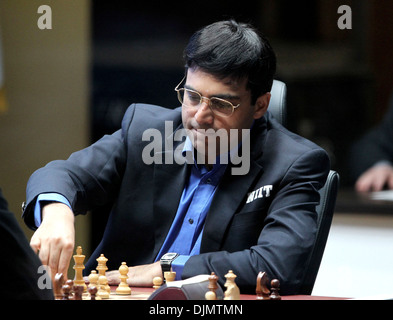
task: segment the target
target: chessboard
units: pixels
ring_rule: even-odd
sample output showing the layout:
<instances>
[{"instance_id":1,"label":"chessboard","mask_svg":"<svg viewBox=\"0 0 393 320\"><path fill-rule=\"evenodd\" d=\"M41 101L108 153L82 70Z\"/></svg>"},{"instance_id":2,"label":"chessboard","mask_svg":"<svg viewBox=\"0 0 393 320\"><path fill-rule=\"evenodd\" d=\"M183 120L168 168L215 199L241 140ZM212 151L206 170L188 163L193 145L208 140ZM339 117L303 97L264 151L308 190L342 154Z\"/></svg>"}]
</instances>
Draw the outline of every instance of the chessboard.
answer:
<instances>
[{"instance_id":1,"label":"chessboard","mask_svg":"<svg viewBox=\"0 0 393 320\"><path fill-rule=\"evenodd\" d=\"M85 255L83 255L81 246L77 246L76 253L73 257L75 262L73 268L75 271L75 276L74 280L67 280L63 274L59 273L55 275L53 282L54 296L55 300L142 300L155 299L159 300L163 298L173 297L195 299L186 294L187 288L193 287L194 296L198 300L202 299L207 300L240 300L246 298L240 294L240 291L235 282L236 276L231 269L225 276L226 280L225 285L226 289L224 293L218 285L218 278L213 271L210 275L201 275L189 279L178 281L174 281L176 274L172 271L164 273L164 280L160 277L155 277L152 281L153 285L151 288L145 287L130 287L127 282L129 269L125 261L119 267L119 284L115 286L109 286L106 274L108 268L106 265L108 260L102 253L97 259L97 265L96 270L92 270L87 280L83 275ZM270 283L265 272L260 272L256 278L256 296L247 296L246 299L261 300L282 300L279 294L280 284L278 280L274 278ZM184 290L180 296L178 292ZM196 296L194 292L198 292Z\"/></svg>"},{"instance_id":2,"label":"chessboard","mask_svg":"<svg viewBox=\"0 0 393 320\"><path fill-rule=\"evenodd\" d=\"M116 293L116 288L115 286L111 286L111 290L109 294L109 298L105 299L100 299L96 296L95 300L104 300L102 301L109 300L148 300L151 294L154 290L153 288L144 288L132 287L131 294L124 295ZM82 300L91 300L91 296L89 292L82 294Z\"/></svg>"},{"instance_id":3,"label":"chessboard","mask_svg":"<svg viewBox=\"0 0 393 320\"><path fill-rule=\"evenodd\" d=\"M155 288L132 288L127 284L128 272L128 267L124 261L119 268L120 277L119 275L120 284L117 286L109 286L106 276L106 272L108 269L106 265L108 260L102 253L97 260L97 265L96 270L92 270L87 279L83 277L83 273L85 256L82 252L82 246L77 246L76 253L73 257L75 262L73 267L75 274L74 280L70 279L66 280L64 275L60 273L56 274L53 281L54 300L147 300ZM163 284L161 279L160 279L159 285Z\"/></svg>"},{"instance_id":4,"label":"chessboard","mask_svg":"<svg viewBox=\"0 0 393 320\"><path fill-rule=\"evenodd\" d=\"M141 287L132 287L131 289L131 293L126 295L118 294L116 292L116 286L111 286L111 290L110 295L108 300L146 300L150 297L151 293L155 290L153 288Z\"/></svg>"}]
</instances>

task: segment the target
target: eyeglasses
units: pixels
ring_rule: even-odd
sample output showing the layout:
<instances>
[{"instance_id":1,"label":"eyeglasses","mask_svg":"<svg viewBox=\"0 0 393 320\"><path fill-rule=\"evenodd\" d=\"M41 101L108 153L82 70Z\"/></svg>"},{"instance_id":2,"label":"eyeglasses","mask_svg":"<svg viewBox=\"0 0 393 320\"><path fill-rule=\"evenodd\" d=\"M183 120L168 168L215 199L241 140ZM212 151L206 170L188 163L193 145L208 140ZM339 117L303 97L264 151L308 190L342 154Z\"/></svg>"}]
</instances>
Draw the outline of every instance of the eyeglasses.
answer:
<instances>
[{"instance_id":1,"label":"eyeglasses","mask_svg":"<svg viewBox=\"0 0 393 320\"><path fill-rule=\"evenodd\" d=\"M214 114L221 116L228 117L233 114L234 110L240 106L240 104L235 106L230 102L226 100L220 98L214 97L210 98L204 97L196 91L190 89L182 88L178 88L185 79L184 77L181 82L176 86L175 90L178 96L178 99L183 106L190 108L199 108L204 99L208 104L208 105Z\"/></svg>"}]
</instances>

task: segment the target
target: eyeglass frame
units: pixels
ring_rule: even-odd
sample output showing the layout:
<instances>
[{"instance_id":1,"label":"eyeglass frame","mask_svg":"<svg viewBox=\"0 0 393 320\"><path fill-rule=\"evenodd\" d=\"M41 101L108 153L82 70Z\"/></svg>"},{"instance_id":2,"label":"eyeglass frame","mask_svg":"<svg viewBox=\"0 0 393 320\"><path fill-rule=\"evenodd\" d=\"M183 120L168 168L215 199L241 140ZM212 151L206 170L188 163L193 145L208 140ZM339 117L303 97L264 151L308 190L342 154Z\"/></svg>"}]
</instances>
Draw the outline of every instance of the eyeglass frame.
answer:
<instances>
[{"instance_id":1,"label":"eyeglass frame","mask_svg":"<svg viewBox=\"0 0 393 320\"><path fill-rule=\"evenodd\" d=\"M215 97L213 97L209 98L204 96L198 92L194 90L185 88L180 88L178 87L182 84L186 77L183 77L183 78L178 85L174 89L177 93L178 99L182 104L183 105L189 108L193 106L189 106L185 105L179 95L180 94L180 90L189 91L198 94L200 97L199 107L204 99L208 101L208 105L211 111L215 114L219 116L225 117L229 117L233 115L234 111L240 106L240 102L239 104L235 106L229 101L221 98ZM219 113L219 111L213 109L211 105L211 99L216 99L223 102L227 103L232 106L232 111L231 113L227 115L225 114Z\"/></svg>"}]
</instances>

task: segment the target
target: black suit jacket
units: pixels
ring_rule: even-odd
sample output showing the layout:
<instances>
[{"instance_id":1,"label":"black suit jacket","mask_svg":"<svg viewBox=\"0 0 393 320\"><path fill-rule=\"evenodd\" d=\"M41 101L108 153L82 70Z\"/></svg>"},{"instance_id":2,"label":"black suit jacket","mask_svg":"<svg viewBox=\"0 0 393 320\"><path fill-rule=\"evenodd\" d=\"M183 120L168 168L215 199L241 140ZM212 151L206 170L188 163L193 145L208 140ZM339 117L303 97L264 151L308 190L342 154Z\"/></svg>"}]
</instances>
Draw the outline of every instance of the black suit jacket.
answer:
<instances>
[{"instance_id":1,"label":"black suit jacket","mask_svg":"<svg viewBox=\"0 0 393 320\"><path fill-rule=\"evenodd\" d=\"M201 244L201 254L190 258L184 267L183 278L214 272L219 275L221 285L225 282L224 276L231 268L237 275L236 282L243 292L255 292L256 277L259 271L266 271L270 277L280 279L282 294L296 293L304 276L304 266L315 238L316 224L315 208L319 201L319 189L324 185L330 166L326 152L314 144L286 130L268 114L255 122L251 134L251 156L250 169L248 175L232 175L229 166L218 187L207 216ZM171 121L174 128L181 128L181 109L171 110L149 105L138 104L130 106L124 117L121 130L106 136L92 146L71 155L68 160L52 162L35 172L29 180L27 188L27 207L23 216L28 225L33 226L32 211L36 197L43 192L59 192L71 202L75 214L80 214L110 202L114 204L101 242L86 265L86 272L97 266L95 259L102 253L108 258L109 269L117 269L123 260L130 266L153 262L171 226L189 171L189 164L145 164L141 156L144 149L152 141L143 141L142 136L146 129L154 128L165 134L165 121ZM181 142L175 142L172 150L162 150L171 154Z\"/></svg>"},{"instance_id":2,"label":"black suit jacket","mask_svg":"<svg viewBox=\"0 0 393 320\"><path fill-rule=\"evenodd\" d=\"M26 237L19 225L13 213L8 210L8 204L2 194L0 188L0 242L2 245L1 249L0 270L2 277L0 289L0 300L30 300L53 299L53 295L49 275L42 268L41 262L30 246Z\"/></svg>"}]
</instances>

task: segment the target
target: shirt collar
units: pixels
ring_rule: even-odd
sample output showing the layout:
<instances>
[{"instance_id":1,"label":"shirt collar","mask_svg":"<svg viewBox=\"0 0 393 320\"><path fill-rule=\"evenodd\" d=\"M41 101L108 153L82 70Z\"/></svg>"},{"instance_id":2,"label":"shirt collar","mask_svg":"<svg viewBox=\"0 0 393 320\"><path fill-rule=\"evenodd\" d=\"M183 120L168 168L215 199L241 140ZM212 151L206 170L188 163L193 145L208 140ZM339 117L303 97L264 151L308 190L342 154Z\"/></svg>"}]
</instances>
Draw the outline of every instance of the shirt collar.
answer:
<instances>
[{"instance_id":1,"label":"shirt collar","mask_svg":"<svg viewBox=\"0 0 393 320\"><path fill-rule=\"evenodd\" d=\"M182 156L186 158L187 159L193 159L195 167L199 165L196 163L195 154L195 150L192 143L191 139L187 136L184 144L182 152ZM226 166L228 163L228 156L225 154L216 157L216 162L213 166L213 167L212 171L216 169L217 166ZM237 151L241 145L240 141L239 145L228 152L229 155L229 159L233 159L232 158Z\"/></svg>"}]
</instances>

